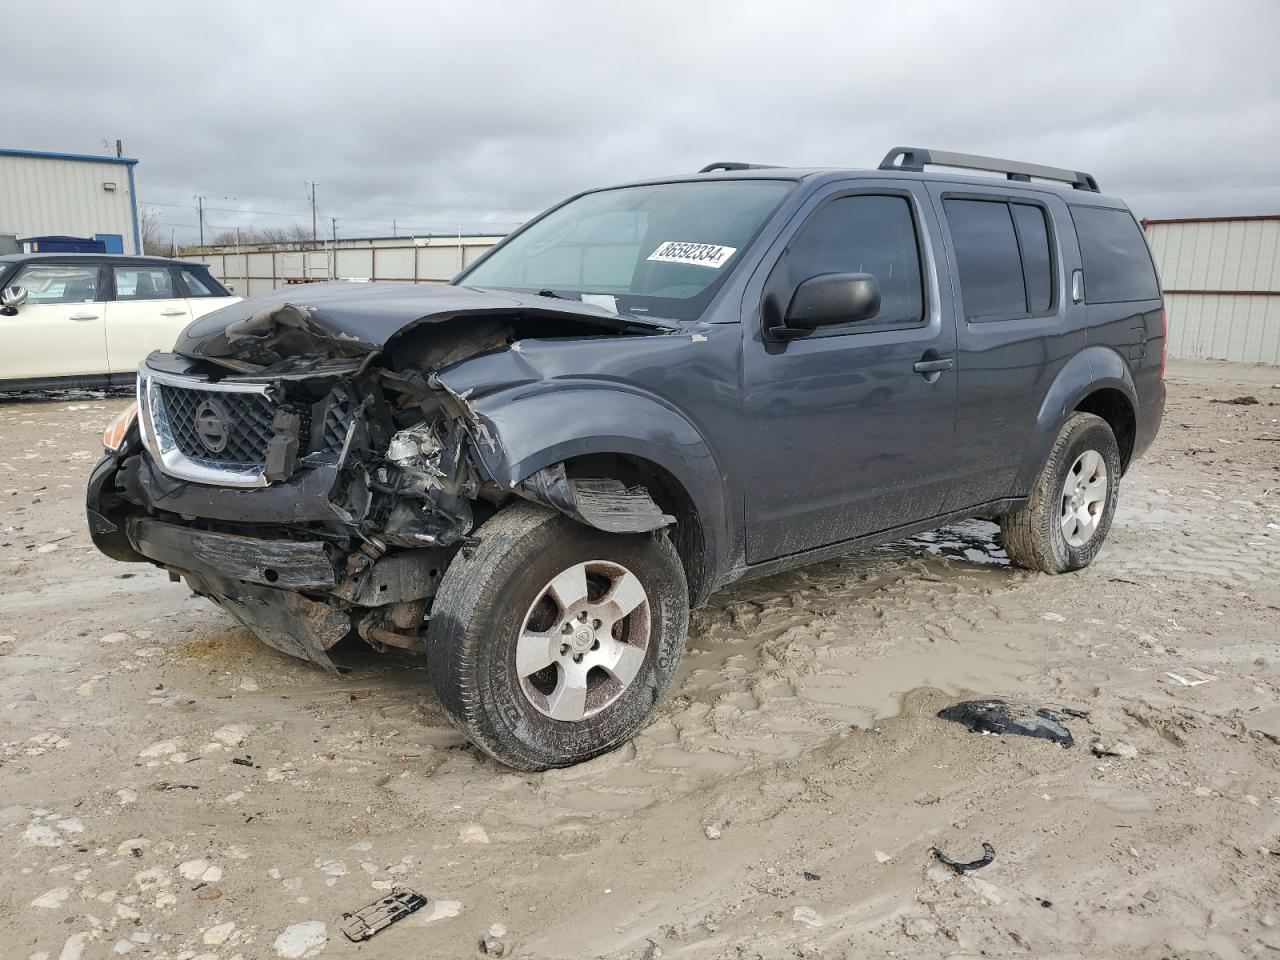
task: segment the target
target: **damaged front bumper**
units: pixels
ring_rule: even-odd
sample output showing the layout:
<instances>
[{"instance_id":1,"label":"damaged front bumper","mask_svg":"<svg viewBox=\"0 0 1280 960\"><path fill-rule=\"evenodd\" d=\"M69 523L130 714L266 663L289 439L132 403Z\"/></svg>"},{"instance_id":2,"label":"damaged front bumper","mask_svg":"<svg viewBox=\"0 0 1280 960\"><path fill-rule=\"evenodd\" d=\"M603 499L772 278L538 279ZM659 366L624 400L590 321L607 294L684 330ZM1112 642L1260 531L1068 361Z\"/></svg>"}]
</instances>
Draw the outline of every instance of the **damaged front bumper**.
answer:
<instances>
[{"instance_id":1,"label":"damaged front bumper","mask_svg":"<svg viewBox=\"0 0 1280 960\"><path fill-rule=\"evenodd\" d=\"M358 363L311 364L305 371L238 377L221 375L174 355L153 355L139 375L139 418L119 449L102 458L89 481L86 505L91 535L99 549L115 559L153 562L221 606L273 647L331 669L328 649L354 631L376 646L419 648L426 609L454 548L466 540L474 519L466 494L475 489L449 425L420 408L426 397L386 391L377 372L364 373ZM452 456L441 450L446 437L453 442Z\"/></svg>"}]
</instances>

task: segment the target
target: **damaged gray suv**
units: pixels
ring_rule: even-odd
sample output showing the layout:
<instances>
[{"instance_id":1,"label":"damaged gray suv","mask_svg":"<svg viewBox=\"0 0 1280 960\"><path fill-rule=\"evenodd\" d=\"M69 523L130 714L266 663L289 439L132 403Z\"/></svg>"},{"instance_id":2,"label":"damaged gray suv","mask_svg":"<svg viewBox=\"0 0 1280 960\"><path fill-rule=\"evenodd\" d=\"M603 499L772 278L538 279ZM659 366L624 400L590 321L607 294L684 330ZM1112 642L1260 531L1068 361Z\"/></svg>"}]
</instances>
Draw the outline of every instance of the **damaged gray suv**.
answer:
<instances>
[{"instance_id":1,"label":"damaged gray suv","mask_svg":"<svg viewBox=\"0 0 1280 960\"><path fill-rule=\"evenodd\" d=\"M582 193L522 227L447 286L331 284L294 288L218 310L190 324L170 352L152 354L139 369L137 403L110 426L86 496L94 543L113 559L156 563L220 606L273 647L334 670L328 651L346 637L426 656L433 686L452 721L480 748L514 768L533 771L583 761L635 735L669 687L684 647L689 609L720 587L973 516L997 520L1014 563L1056 574L1091 562L1109 532L1122 474L1155 437L1164 405L1164 314L1160 288L1141 229L1122 202L1101 195L1093 178L1070 170L900 147L876 171L796 170L722 162L693 175ZM981 175L926 172L928 165L977 169Z\"/></svg>"}]
</instances>

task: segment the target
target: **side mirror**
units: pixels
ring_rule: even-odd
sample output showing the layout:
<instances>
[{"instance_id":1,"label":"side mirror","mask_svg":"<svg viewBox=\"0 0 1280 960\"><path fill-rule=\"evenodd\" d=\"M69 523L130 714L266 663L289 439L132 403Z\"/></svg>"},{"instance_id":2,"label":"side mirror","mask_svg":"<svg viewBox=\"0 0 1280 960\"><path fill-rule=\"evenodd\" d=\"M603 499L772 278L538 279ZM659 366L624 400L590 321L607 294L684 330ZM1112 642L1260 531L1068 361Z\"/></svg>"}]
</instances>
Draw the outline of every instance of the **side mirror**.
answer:
<instances>
[{"instance_id":1,"label":"side mirror","mask_svg":"<svg viewBox=\"0 0 1280 960\"><path fill-rule=\"evenodd\" d=\"M880 312L881 298L878 280L874 275L863 273L832 273L810 277L798 286L786 311L783 328L774 332L786 335L786 331L793 331L793 335L801 335L817 328L860 321L875 317Z\"/></svg>"},{"instance_id":2,"label":"side mirror","mask_svg":"<svg viewBox=\"0 0 1280 960\"><path fill-rule=\"evenodd\" d=\"M25 303L28 298L28 292L24 286L7 286L0 294L0 312L7 316L16 315L18 307Z\"/></svg>"}]
</instances>

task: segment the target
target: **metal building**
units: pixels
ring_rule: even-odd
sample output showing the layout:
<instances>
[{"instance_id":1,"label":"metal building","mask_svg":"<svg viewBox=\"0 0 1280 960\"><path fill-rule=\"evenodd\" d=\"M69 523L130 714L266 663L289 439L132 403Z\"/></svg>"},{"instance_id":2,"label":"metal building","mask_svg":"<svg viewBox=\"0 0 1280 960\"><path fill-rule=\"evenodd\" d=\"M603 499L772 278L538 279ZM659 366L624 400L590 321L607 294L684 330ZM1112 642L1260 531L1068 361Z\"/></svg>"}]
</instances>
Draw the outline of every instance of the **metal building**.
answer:
<instances>
[{"instance_id":1,"label":"metal building","mask_svg":"<svg viewBox=\"0 0 1280 960\"><path fill-rule=\"evenodd\" d=\"M97 240L103 252L138 254L141 247L134 170L136 159L0 148L0 253L20 252L24 247L38 249L40 238L77 238L92 247Z\"/></svg>"},{"instance_id":2,"label":"metal building","mask_svg":"<svg viewBox=\"0 0 1280 960\"><path fill-rule=\"evenodd\" d=\"M1280 364L1280 215L1238 217L1143 220L1165 293L1169 328L1168 354L1175 357L1224 359L1244 362Z\"/></svg>"}]
</instances>

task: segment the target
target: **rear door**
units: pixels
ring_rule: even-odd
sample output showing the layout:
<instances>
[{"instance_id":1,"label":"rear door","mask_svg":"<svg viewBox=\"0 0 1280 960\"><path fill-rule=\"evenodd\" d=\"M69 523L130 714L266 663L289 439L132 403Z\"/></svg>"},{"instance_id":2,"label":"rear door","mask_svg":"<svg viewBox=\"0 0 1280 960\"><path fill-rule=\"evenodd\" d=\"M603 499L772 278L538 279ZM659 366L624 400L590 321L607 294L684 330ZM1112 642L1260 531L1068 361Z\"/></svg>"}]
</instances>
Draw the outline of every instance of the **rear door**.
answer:
<instances>
[{"instance_id":1,"label":"rear door","mask_svg":"<svg viewBox=\"0 0 1280 960\"><path fill-rule=\"evenodd\" d=\"M24 264L8 284L26 288L28 298L14 316L0 316L0 380L38 379L105 374L108 370L105 336L103 280L99 264L91 262L42 261Z\"/></svg>"},{"instance_id":2,"label":"rear door","mask_svg":"<svg viewBox=\"0 0 1280 960\"><path fill-rule=\"evenodd\" d=\"M746 464L747 562L756 563L932 517L940 511L948 485L955 427L955 329L949 302L939 290L932 252L937 224L922 183L873 180L834 185L812 197L799 214L793 232L778 241L748 289L744 312L744 433L741 454ZM797 340L774 341L762 329L765 312L786 307L799 283L812 276L843 271L875 274L883 296L879 315L870 319L818 330Z\"/></svg>"},{"instance_id":3,"label":"rear door","mask_svg":"<svg viewBox=\"0 0 1280 960\"><path fill-rule=\"evenodd\" d=\"M957 441L947 513L1029 492L1014 489L1045 396L1064 364L1085 345L1084 315L1063 292L1080 258L1065 205L1056 195L937 183L929 186L946 227L946 250L958 291L958 376Z\"/></svg>"},{"instance_id":4,"label":"rear door","mask_svg":"<svg viewBox=\"0 0 1280 960\"><path fill-rule=\"evenodd\" d=\"M135 370L150 352L172 348L179 332L191 321L191 309L177 288L175 274L170 264L137 264L115 263L108 267L114 287L114 297L107 305L106 339L109 367L112 373L126 373Z\"/></svg>"}]
</instances>

